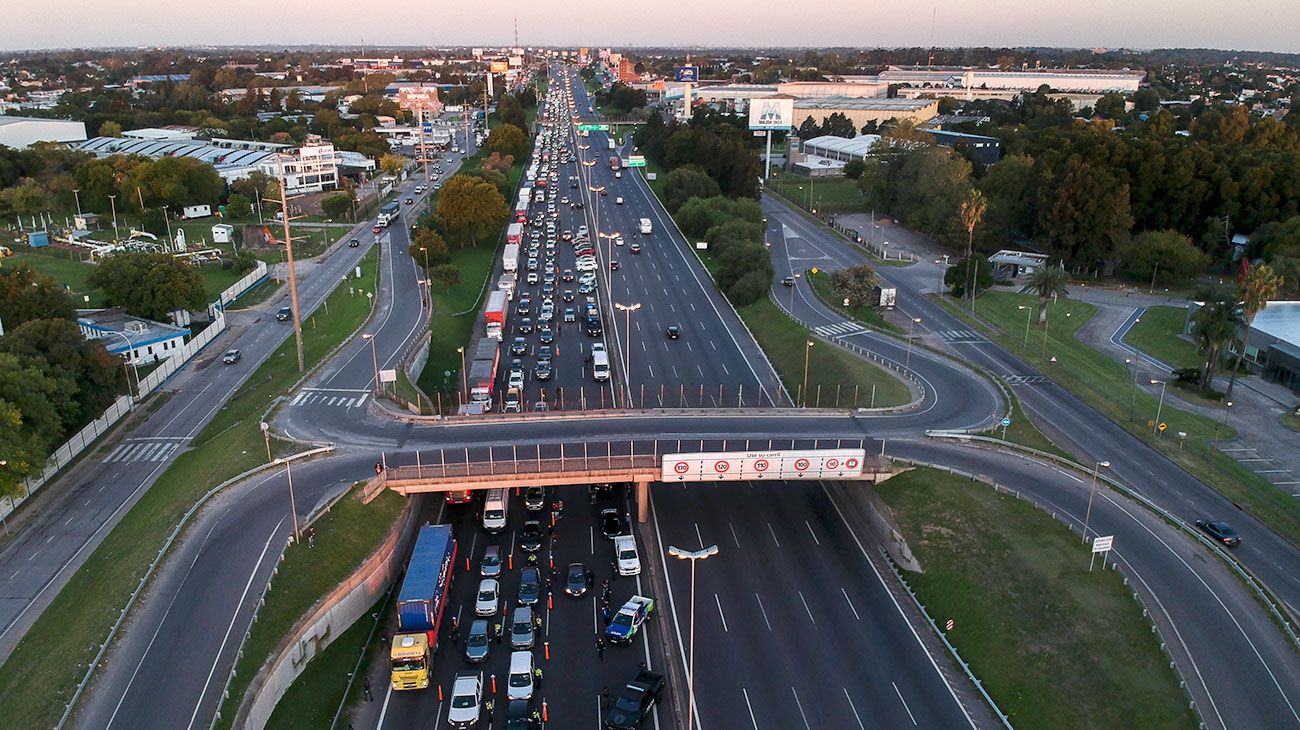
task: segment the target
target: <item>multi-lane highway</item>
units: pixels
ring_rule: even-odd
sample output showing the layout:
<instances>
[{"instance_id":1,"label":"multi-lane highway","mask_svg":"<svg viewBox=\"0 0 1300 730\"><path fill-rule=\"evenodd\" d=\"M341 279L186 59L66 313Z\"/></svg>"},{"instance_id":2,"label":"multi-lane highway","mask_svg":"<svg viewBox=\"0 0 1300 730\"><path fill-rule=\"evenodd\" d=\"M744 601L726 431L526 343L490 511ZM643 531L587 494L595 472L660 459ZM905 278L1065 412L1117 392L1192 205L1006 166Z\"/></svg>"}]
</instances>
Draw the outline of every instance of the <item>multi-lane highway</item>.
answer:
<instances>
[{"instance_id":1,"label":"multi-lane highway","mask_svg":"<svg viewBox=\"0 0 1300 730\"><path fill-rule=\"evenodd\" d=\"M680 664L688 622L689 565L667 561L661 549L719 544L720 555L701 564L696 607L697 704L701 728L922 726L954 727L978 723L982 712L959 701L967 689L947 679L948 658L928 653L874 567L850 522L827 490L814 483L654 487L650 532L659 551L642 559L656 562L668 583L637 586L660 601L662 618L632 650L607 648L603 663L593 647L597 624L589 600L556 596L542 623L554 654L541 692L561 727L596 724L601 686L617 687L641 660L658 667L664 658L647 649L666 642ZM926 397L903 414L784 412L591 415L533 420L397 419L367 403L352 408L291 400L276 425L297 438L331 440L352 455L306 465L315 498L368 471L378 451L392 464L435 463L441 458L484 458L485 447L513 454L601 453L611 440L642 453L698 448L767 448L769 439L822 439L820 446L866 438L868 449L962 468L1019 488L1078 523L1088 486L1071 474L1005 455L915 439L922 429L983 427L1000 414L997 391L952 359L916 350L910 358ZM142 608L81 717L88 727L129 719L134 727L174 727L181 715L204 723L231 662L231 640L247 625L248 601L266 581L265 555L287 516L282 477L245 484L204 517ZM1118 556L1153 615L1209 727L1300 727L1294 704L1300 676L1296 654L1245 586L1179 529L1115 495L1103 493L1093 511L1093 530L1117 536ZM641 180L632 172L615 179L607 166L595 165L589 186L606 186L600 229L588 204L591 230L622 230L643 216L653 219L655 232L639 256L618 252L612 301L644 305L631 317L645 327L617 330L609 349L633 344L629 383L673 383L663 368L691 367L727 388L766 383L765 362ZM1180 515L1221 509L1215 494L1055 387L1020 387L1021 403L1036 416L1050 416L1085 454L1111 460L1118 476ZM371 326L381 367L391 364L424 320L423 300L403 239L388 237L379 310ZM778 280L792 269L791 258L824 257L824 269L858 263L860 254L778 203L768 200ZM599 580L609 573L608 554L584 488L557 490L566 505L551 546L559 569L572 560L589 561ZM509 531L494 538L481 533L473 507L448 512L472 570L458 570L449 610L462 612L461 631L467 629L478 560L489 541L518 556L513 538L524 511L516 497ZM874 333L851 334L803 288L779 291L796 318L888 358L903 360L906 345ZM938 275L923 265L880 273L900 286L900 307L933 331L968 330L922 296ZM364 392L375 375L367 340L357 339L307 386ZM447 710L427 693L397 693L386 700L385 727L441 721ZM974 333L969 344L952 343L959 356L1004 375L1035 371ZM1294 581L1293 547L1265 535L1248 536L1277 551L1270 583ZM436 666L440 683L467 666L448 641ZM179 688L166 714L148 703L163 688ZM670 324L683 325L687 338L664 343L659 333ZM517 563L502 590L508 602L517 588ZM603 300L607 332L623 323ZM631 591L630 579L616 580L615 604ZM709 337L680 313L693 307ZM576 105L585 111L585 92L575 80ZM503 681L500 653L488 664ZM174 647L182 640L189 651L181 663Z\"/></svg>"}]
</instances>

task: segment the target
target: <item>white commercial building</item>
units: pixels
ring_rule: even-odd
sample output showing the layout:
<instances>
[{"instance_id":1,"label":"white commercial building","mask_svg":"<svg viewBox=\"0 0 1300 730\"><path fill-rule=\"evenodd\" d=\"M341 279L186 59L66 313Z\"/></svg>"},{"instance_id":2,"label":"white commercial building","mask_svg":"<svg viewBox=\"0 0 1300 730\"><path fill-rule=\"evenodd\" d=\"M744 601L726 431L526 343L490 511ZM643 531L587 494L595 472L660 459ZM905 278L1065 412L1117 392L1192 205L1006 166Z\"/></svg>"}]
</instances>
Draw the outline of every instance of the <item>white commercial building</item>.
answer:
<instances>
[{"instance_id":1,"label":"white commercial building","mask_svg":"<svg viewBox=\"0 0 1300 730\"><path fill-rule=\"evenodd\" d=\"M1055 91L1062 91L1105 93L1110 92L1131 93L1137 90L1145 77L1145 71L1097 69L1019 69L1005 70L992 68L954 67L891 66L879 74L878 81L887 84L904 84L916 87L933 87L1003 89L1033 91L1045 84Z\"/></svg>"},{"instance_id":2,"label":"white commercial building","mask_svg":"<svg viewBox=\"0 0 1300 730\"><path fill-rule=\"evenodd\" d=\"M84 122L79 121L11 116L0 116L0 145L16 149L23 149L40 142L50 142L71 143L84 141L87 137Z\"/></svg>"},{"instance_id":3,"label":"white commercial building","mask_svg":"<svg viewBox=\"0 0 1300 730\"><path fill-rule=\"evenodd\" d=\"M330 143L308 144L294 150L288 150L272 156L259 164L259 169L269 175L277 177L284 176L286 192L290 195L323 191L336 188L339 180L339 165L341 156Z\"/></svg>"},{"instance_id":4,"label":"white commercial building","mask_svg":"<svg viewBox=\"0 0 1300 730\"><path fill-rule=\"evenodd\" d=\"M189 333L188 329L132 316L120 309L78 310L78 325L84 337L89 340L100 340L108 352L118 355L132 365L142 365L181 355L181 349Z\"/></svg>"}]
</instances>

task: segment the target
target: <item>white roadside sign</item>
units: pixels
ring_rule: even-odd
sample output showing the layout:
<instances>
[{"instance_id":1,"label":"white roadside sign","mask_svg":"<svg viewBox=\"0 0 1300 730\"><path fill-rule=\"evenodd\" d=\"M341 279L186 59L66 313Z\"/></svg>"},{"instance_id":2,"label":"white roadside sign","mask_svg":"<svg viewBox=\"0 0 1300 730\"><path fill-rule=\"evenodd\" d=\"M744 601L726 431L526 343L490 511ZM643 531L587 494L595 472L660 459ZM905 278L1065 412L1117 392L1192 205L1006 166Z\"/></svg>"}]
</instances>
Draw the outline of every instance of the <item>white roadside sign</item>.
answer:
<instances>
[{"instance_id":1,"label":"white roadside sign","mask_svg":"<svg viewBox=\"0 0 1300 730\"><path fill-rule=\"evenodd\" d=\"M1114 538L1113 534L1110 536L1100 536L1095 538L1092 544L1092 552L1095 553L1106 552L1112 549Z\"/></svg>"},{"instance_id":2,"label":"white roadside sign","mask_svg":"<svg viewBox=\"0 0 1300 730\"><path fill-rule=\"evenodd\" d=\"M663 482L783 479L855 478L861 476L865 454L864 449L834 449L830 450L763 451L757 452L716 452L667 454L662 457L660 478Z\"/></svg>"}]
</instances>

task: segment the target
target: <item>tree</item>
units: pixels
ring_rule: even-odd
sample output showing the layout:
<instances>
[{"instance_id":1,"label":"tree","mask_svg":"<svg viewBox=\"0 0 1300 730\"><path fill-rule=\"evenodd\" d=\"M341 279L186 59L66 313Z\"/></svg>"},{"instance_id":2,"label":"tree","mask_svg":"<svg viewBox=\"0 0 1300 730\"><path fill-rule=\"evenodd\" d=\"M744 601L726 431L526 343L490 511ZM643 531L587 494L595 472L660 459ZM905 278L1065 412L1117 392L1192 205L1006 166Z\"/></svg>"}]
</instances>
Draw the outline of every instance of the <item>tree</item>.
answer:
<instances>
[{"instance_id":1,"label":"tree","mask_svg":"<svg viewBox=\"0 0 1300 730\"><path fill-rule=\"evenodd\" d=\"M944 282L950 289L955 297L962 298L967 295L967 287L973 279L976 294L992 285L992 271L988 259L981 254L975 253L971 257L960 260L951 266L945 273ZM973 275L968 272L973 267L974 271Z\"/></svg>"},{"instance_id":2,"label":"tree","mask_svg":"<svg viewBox=\"0 0 1300 730\"><path fill-rule=\"evenodd\" d=\"M121 252L105 258L87 278L87 284L103 291L112 305L124 307L131 314L148 319L163 320L172 312L179 309L193 310L202 308L206 302L202 278L195 267L166 253Z\"/></svg>"},{"instance_id":3,"label":"tree","mask_svg":"<svg viewBox=\"0 0 1300 730\"><path fill-rule=\"evenodd\" d=\"M0 268L0 320L9 332L30 320L49 318L73 319L75 312L74 304L55 279L39 273L28 264L23 263L16 266Z\"/></svg>"},{"instance_id":4,"label":"tree","mask_svg":"<svg viewBox=\"0 0 1300 730\"><path fill-rule=\"evenodd\" d=\"M142 196L147 207L167 206L178 210L187 205L216 202L224 191L225 183L213 167L205 162L189 157L163 157L143 162L135 166L121 185L121 189L133 192L139 187L141 193L124 195L127 206L138 206Z\"/></svg>"},{"instance_id":5,"label":"tree","mask_svg":"<svg viewBox=\"0 0 1300 730\"><path fill-rule=\"evenodd\" d=\"M853 267L834 270L830 276L831 288L837 299L848 300L849 306L854 307L866 305L873 301L874 289L879 282L874 268L869 262Z\"/></svg>"},{"instance_id":6,"label":"tree","mask_svg":"<svg viewBox=\"0 0 1300 730\"><path fill-rule=\"evenodd\" d=\"M504 176L508 175L511 168L514 162L514 157L509 155L502 156L499 152L493 152L482 162L482 169L489 170L499 173Z\"/></svg>"},{"instance_id":7,"label":"tree","mask_svg":"<svg viewBox=\"0 0 1300 730\"><path fill-rule=\"evenodd\" d=\"M1240 317L1245 329L1249 330L1257 314L1267 306L1268 302L1276 298L1282 286L1282 279L1266 264L1259 264L1246 271L1239 281ZM1230 401L1236 380L1238 369L1235 363L1225 396ZM1242 347L1238 348L1238 352L1244 352L1244 342Z\"/></svg>"},{"instance_id":8,"label":"tree","mask_svg":"<svg viewBox=\"0 0 1300 730\"><path fill-rule=\"evenodd\" d=\"M1125 99L1121 94L1115 93L1109 93L1101 96L1095 104L1094 111L1098 116L1114 119L1122 117L1125 112Z\"/></svg>"},{"instance_id":9,"label":"tree","mask_svg":"<svg viewBox=\"0 0 1300 730\"><path fill-rule=\"evenodd\" d=\"M1051 179L1041 187L1038 208L1038 226L1044 244L1052 255L1071 265L1090 268L1109 256L1124 239L1133 224L1129 198L1129 186L1119 181L1107 170L1087 161L1079 154L1070 156Z\"/></svg>"},{"instance_id":10,"label":"tree","mask_svg":"<svg viewBox=\"0 0 1300 730\"><path fill-rule=\"evenodd\" d=\"M432 281L445 287L450 287L460 283L461 277L461 273L459 268L452 264L440 264L432 267L429 272L429 277Z\"/></svg>"},{"instance_id":11,"label":"tree","mask_svg":"<svg viewBox=\"0 0 1300 730\"><path fill-rule=\"evenodd\" d=\"M1044 265L1034 270L1027 279L1028 288L1038 296L1038 322L1040 326L1045 325L1046 321L1048 301L1055 296L1065 296L1068 292L1068 275L1064 269L1058 266L1050 266Z\"/></svg>"},{"instance_id":12,"label":"tree","mask_svg":"<svg viewBox=\"0 0 1300 730\"><path fill-rule=\"evenodd\" d=\"M846 138L852 138L857 135L857 130L851 120L844 114L840 112L835 112L828 116L821 126L821 130L824 135L831 135Z\"/></svg>"},{"instance_id":13,"label":"tree","mask_svg":"<svg viewBox=\"0 0 1300 730\"><path fill-rule=\"evenodd\" d=\"M409 160L404 156L391 153L383 155L379 160L378 165L383 172L394 177L398 176L409 165Z\"/></svg>"},{"instance_id":14,"label":"tree","mask_svg":"<svg viewBox=\"0 0 1300 730\"><path fill-rule=\"evenodd\" d=\"M410 254L419 266L423 267L427 264L430 269L449 262L449 249L443 237L433 228L425 227L419 227L409 248Z\"/></svg>"},{"instance_id":15,"label":"tree","mask_svg":"<svg viewBox=\"0 0 1300 730\"><path fill-rule=\"evenodd\" d=\"M12 354L0 353L0 420L6 427L0 429L0 448L7 447L3 452L8 463L0 472L0 488L13 495L21 479L37 472L43 467L50 451L57 445L61 432L61 422L51 400L55 388L40 369Z\"/></svg>"},{"instance_id":16,"label":"tree","mask_svg":"<svg viewBox=\"0 0 1300 730\"><path fill-rule=\"evenodd\" d=\"M527 138L523 130L513 125L503 124L490 132L484 146L490 152L496 152L502 155L509 155L516 159L520 159L527 154L529 147Z\"/></svg>"},{"instance_id":17,"label":"tree","mask_svg":"<svg viewBox=\"0 0 1300 730\"><path fill-rule=\"evenodd\" d=\"M811 114L798 127L798 135L801 139L808 140L822 135L822 131L821 126Z\"/></svg>"},{"instance_id":18,"label":"tree","mask_svg":"<svg viewBox=\"0 0 1300 730\"><path fill-rule=\"evenodd\" d=\"M1209 391L1220 361L1222 348L1235 337L1239 320L1235 296L1218 293L1204 298L1202 306L1193 316L1192 334L1202 356L1200 387L1203 391Z\"/></svg>"},{"instance_id":19,"label":"tree","mask_svg":"<svg viewBox=\"0 0 1300 730\"><path fill-rule=\"evenodd\" d=\"M1189 280L1202 272L1208 264L1209 257L1196 247L1190 238L1174 230L1146 231L1137 235L1122 249L1120 258L1126 272L1144 281L1173 283Z\"/></svg>"},{"instance_id":20,"label":"tree","mask_svg":"<svg viewBox=\"0 0 1300 730\"><path fill-rule=\"evenodd\" d=\"M987 207L987 202L982 193L977 188L971 188L959 206L959 213L962 224L968 235L966 257L969 260L973 252L973 241L975 229L982 219ZM977 290L974 284L975 268L971 268L968 274L968 292L972 301L972 312L973 310L974 298Z\"/></svg>"},{"instance_id":21,"label":"tree","mask_svg":"<svg viewBox=\"0 0 1300 730\"><path fill-rule=\"evenodd\" d=\"M105 137L121 137L123 129L120 123L112 120L106 120L100 125L98 135Z\"/></svg>"},{"instance_id":22,"label":"tree","mask_svg":"<svg viewBox=\"0 0 1300 730\"><path fill-rule=\"evenodd\" d=\"M865 161L859 158L855 158L846 162L843 171L846 178L856 180L860 178L866 169L866 165Z\"/></svg>"},{"instance_id":23,"label":"tree","mask_svg":"<svg viewBox=\"0 0 1300 730\"><path fill-rule=\"evenodd\" d=\"M320 204L322 211L328 218L337 220L344 219L352 207L354 202L352 195L346 191L341 193L336 193L326 196L320 200Z\"/></svg>"},{"instance_id":24,"label":"tree","mask_svg":"<svg viewBox=\"0 0 1300 730\"><path fill-rule=\"evenodd\" d=\"M9 332L0 342L0 351L19 357L41 370L50 382L52 402L59 414L61 427L60 439L74 432L99 415L124 388L120 359L109 354L100 340L86 340L74 319L34 319Z\"/></svg>"},{"instance_id":25,"label":"tree","mask_svg":"<svg viewBox=\"0 0 1300 730\"><path fill-rule=\"evenodd\" d=\"M744 273L726 292L727 299L736 307L743 307L763 299L767 294L771 286L771 274L760 270Z\"/></svg>"},{"instance_id":26,"label":"tree","mask_svg":"<svg viewBox=\"0 0 1300 730\"><path fill-rule=\"evenodd\" d=\"M458 174L450 178L444 185L437 204L437 214L450 231L457 233L461 238L462 245L476 245L480 236L485 235L491 227L500 223L509 213L507 202L495 186L479 178Z\"/></svg>"},{"instance_id":27,"label":"tree","mask_svg":"<svg viewBox=\"0 0 1300 730\"><path fill-rule=\"evenodd\" d=\"M526 133L528 127L525 114L520 103L514 96L507 94L498 99L497 114L502 123L511 125Z\"/></svg>"},{"instance_id":28,"label":"tree","mask_svg":"<svg viewBox=\"0 0 1300 730\"><path fill-rule=\"evenodd\" d=\"M0 191L0 218L13 218L19 216L33 216L49 212L55 205L54 197L48 192L46 188L33 178L24 178L20 184Z\"/></svg>"},{"instance_id":29,"label":"tree","mask_svg":"<svg viewBox=\"0 0 1300 730\"><path fill-rule=\"evenodd\" d=\"M720 195L720 189L717 183L700 167L693 165L686 165L674 169L668 173L665 189L665 206L670 213L674 213L691 198L709 198Z\"/></svg>"},{"instance_id":30,"label":"tree","mask_svg":"<svg viewBox=\"0 0 1300 730\"><path fill-rule=\"evenodd\" d=\"M227 199L226 208L226 215L230 218L236 219L248 217L251 213L251 202L247 196L241 193L231 193Z\"/></svg>"}]
</instances>

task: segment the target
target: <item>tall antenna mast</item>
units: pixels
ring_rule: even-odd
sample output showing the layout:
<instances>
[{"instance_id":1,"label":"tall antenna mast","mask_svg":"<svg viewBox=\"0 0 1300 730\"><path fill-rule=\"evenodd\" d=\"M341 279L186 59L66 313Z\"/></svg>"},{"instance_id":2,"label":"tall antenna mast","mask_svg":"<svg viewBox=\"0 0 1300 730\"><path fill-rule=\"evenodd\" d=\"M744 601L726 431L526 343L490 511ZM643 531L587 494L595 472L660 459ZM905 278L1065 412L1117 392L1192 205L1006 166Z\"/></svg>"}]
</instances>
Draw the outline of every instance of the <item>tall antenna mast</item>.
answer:
<instances>
[{"instance_id":1,"label":"tall antenna mast","mask_svg":"<svg viewBox=\"0 0 1300 730\"><path fill-rule=\"evenodd\" d=\"M930 45L927 67L928 68L932 67L934 58L934 39L937 8L932 6L932 21L929 47Z\"/></svg>"},{"instance_id":2,"label":"tall antenna mast","mask_svg":"<svg viewBox=\"0 0 1300 730\"><path fill-rule=\"evenodd\" d=\"M514 18L514 47L519 49L519 41L518 30L517 15Z\"/></svg>"}]
</instances>

